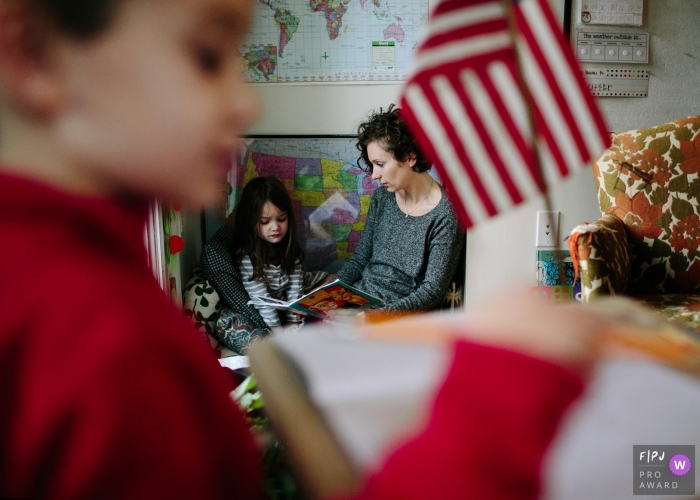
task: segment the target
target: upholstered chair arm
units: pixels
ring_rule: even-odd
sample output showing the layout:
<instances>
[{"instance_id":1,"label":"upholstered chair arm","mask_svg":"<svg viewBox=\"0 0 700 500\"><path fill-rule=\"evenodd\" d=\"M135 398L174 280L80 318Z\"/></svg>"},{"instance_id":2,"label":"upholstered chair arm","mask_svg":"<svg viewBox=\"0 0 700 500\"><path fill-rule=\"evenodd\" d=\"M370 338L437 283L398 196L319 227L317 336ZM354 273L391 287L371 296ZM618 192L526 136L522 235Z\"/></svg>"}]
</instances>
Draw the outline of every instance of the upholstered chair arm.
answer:
<instances>
[{"instance_id":1,"label":"upholstered chair arm","mask_svg":"<svg viewBox=\"0 0 700 500\"><path fill-rule=\"evenodd\" d=\"M592 298L603 295L614 295L623 294L630 277L630 261L629 250L626 233L622 221L613 215L605 215L592 223L585 223L575 227L568 239L568 245L576 273L581 275L581 288L583 301L587 302Z\"/></svg>"}]
</instances>

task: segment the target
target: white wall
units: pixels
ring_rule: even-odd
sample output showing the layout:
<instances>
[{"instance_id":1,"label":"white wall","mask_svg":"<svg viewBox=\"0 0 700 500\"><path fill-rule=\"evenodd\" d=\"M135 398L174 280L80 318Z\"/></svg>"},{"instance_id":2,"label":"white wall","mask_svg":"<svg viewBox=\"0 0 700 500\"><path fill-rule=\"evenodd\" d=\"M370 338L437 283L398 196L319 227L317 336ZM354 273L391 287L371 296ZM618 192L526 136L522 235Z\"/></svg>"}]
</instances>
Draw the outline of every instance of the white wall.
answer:
<instances>
[{"instance_id":1,"label":"white wall","mask_svg":"<svg viewBox=\"0 0 700 500\"><path fill-rule=\"evenodd\" d=\"M398 104L398 98L401 86L396 84L379 84L375 85L359 84L348 85L340 84L312 85L278 84L257 84L253 86L256 91L262 107L261 117L250 131L251 134L309 135L322 134L353 135L357 127L371 110L386 107L392 103Z\"/></svg>"}]
</instances>

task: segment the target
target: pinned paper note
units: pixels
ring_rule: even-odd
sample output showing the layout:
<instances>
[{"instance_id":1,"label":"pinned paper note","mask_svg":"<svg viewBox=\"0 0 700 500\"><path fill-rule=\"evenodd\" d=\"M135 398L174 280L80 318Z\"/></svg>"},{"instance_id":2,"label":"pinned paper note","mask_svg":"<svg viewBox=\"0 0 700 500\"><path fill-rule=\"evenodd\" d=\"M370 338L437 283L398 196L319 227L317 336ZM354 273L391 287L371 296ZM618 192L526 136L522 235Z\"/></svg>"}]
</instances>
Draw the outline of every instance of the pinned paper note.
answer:
<instances>
[{"instance_id":1,"label":"pinned paper note","mask_svg":"<svg viewBox=\"0 0 700 500\"><path fill-rule=\"evenodd\" d=\"M642 26L643 0L579 0L577 13L578 15L578 22L582 24L601 25L617 25L638 26Z\"/></svg>"}]
</instances>

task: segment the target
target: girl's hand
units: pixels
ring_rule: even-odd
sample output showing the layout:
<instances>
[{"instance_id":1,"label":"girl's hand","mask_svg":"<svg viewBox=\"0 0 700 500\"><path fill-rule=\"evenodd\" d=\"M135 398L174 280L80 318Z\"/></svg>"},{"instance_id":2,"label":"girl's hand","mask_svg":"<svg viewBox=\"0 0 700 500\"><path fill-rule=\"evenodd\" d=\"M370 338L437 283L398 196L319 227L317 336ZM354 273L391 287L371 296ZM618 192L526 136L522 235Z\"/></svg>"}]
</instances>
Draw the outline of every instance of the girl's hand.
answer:
<instances>
[{"instance_id":1,"label":"girl's hand","mask_svg":"<svg viewBox=\"0 0 700 500\"><path fill-rule=\"evenodd\" d=\"M295 315L299 320L299 321L295 323L291 323L288 327L288 331L295 331L300 329L305 323L306 316L299 314L295 314Z\"/></svg>"}]
</instances>

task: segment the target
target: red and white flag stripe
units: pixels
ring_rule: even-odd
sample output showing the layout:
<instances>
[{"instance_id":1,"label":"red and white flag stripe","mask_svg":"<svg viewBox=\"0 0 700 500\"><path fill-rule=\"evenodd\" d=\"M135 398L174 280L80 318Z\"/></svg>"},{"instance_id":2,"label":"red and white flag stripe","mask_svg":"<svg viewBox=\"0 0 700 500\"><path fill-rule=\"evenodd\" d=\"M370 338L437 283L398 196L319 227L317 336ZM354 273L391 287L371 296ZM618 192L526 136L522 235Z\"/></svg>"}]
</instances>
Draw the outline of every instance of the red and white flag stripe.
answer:
<instances>
[{"instance_id":1,"label":"red and white flag stripe","mask_svg":"<svg viewBox=\"0 0 700 500\"><path fill-rule=\"evenodd\" d=\"M565 177L571 169L583 165L606 148L608 139L604 123L584 82L579 68L546 0L522 0L513 4L517 28L516 42L521 59L522 80L518 79L513 38L508 27L505 7L501 0L442 0L434 9L415 60L411 76L404 90L401 105L404 116L424 152L436 165L448 189L456 197L453 201L463 223L468 227L537 195L543 188L536 169L534 142L539 149L545 176L548 181ZM532 98L535 132L531 130L525 99L519 81L524 81Z\"/></svg>"}]
</instances>

